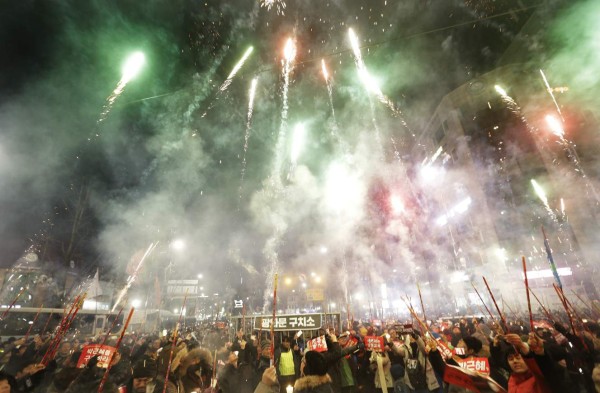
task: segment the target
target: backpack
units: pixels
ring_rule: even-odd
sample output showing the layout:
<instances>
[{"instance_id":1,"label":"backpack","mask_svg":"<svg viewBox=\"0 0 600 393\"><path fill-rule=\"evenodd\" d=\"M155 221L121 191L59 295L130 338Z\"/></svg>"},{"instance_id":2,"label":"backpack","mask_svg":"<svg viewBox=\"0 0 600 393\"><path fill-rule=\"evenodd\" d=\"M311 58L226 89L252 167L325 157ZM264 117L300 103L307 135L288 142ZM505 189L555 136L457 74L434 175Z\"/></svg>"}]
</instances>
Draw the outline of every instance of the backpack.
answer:
<instances>
[{"instance_id":1,"label":"backpack","mask_svg":"<svg viewBox=\"0 0 600 393\"><path fill-rule=\"evenodd\" d=\"M427 385L425 369L421 364L418 359L418 349L412 352L407 349L408 358L406 359L406 363L405 372L408 376L410 383L414 390L426 389L428 385Z\"/></svg>"}]
</instances>

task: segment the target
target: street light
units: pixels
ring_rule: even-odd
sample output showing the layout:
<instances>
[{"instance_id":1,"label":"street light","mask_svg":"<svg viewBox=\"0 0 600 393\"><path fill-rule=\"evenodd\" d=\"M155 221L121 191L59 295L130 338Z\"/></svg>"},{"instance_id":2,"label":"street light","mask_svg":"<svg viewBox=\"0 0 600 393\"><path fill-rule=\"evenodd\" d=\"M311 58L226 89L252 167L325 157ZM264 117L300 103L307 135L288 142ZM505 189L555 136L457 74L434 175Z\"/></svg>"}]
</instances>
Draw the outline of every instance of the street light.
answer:
<instances>
[{"instance_id":1,"label":"street light","mask_svg":"<svg viewBox=\"0 0 600 393\"><path fill-rule=\"evenodd\" d=\"M198 274L197 277L198 279L202 279L203 278L203 274Z\"/></svg>"},{"instance_id":2,"label":"street light","mask_svg":"<svg viewBox=\"0 0 600 393\"><path fill-rule=\"evenodd\" d=\"M182 251L185 247L185 242L181 239L175 239L177 240L173 240L170 245L172 249L176 250L177 251Z\"/></svg>"}]
</instances>

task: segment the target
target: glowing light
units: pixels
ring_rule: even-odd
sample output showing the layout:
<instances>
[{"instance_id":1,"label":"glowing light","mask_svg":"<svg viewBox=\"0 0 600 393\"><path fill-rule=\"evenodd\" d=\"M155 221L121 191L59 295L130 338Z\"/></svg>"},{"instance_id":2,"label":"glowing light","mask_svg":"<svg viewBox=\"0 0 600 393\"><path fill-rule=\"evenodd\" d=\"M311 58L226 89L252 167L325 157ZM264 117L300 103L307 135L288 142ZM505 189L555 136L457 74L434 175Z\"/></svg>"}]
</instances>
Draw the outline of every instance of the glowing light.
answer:
<instances>
[{"instance_id":1,"label":"glowing light","mask_svg":"<svg viewBox=\"0 0 600 393\"><path fill-rule=\"evenodd\" d=\"M535 179L531 179L531 183L533 187L536 194L542 202L546 205L548 205L548 200L545 192L543 188L537 183Z\"/></svg>"},{"instance_id":2,"label":"glowing light","mask_svg":"<svg viewBox=\"0 0 600 393\"><path fill-rule=\"evenodd\" d=\"M350 43L355 57L356 62L361 64L364 68L364 64L362 62L362 57L360 49L358 38L352 28L349 28L348 32L349 36Z\"/></svg>"},{"instance_id":3,"label":"glowing light","mask_svg":"<svg viewBox=\"0 0 600 393\"><path fill-rule=\"evenodd\" d=\"M550 129L554 134L562 139L563 138L565 133L563 128L561 122L555 117L551 115L547 115L546 114L545 119Z\"/></svg>"},{"instance_id":4,"label":"glowing light","mask_svg":"<svg viewBox=\"0 0 600 393\"><path fill-rule=\"evenodd\" d=\"M140 260L134 271L132 275L128 277L127 282L124 288L120 292L114 305L110 312L114 312L114 311L120 303L123 298L126 294L128 290L135 281L138 275L139 271L146 259L157 246L158 242L154 243L151 243L146 251Z\"/></svg>"},{"instance_id":5,"label":"glowing light","mask_svg":"<svg viewBox=\"0 0 600 393\"><path fill-rule=\"evenodd\" d=\"M135 52L127 59L122 69L122 76L121 83L126 84L131 80L137 76L145 63L145 55L141 52Z\"/></svg>"},{"instance_id":6,"label":"glowing light","mask_svg":"<svg viewBox=\"0 0 600 393\"><path fill-rule=\"evenodd\" d=\"M296 53L296 47L293 39L289 38L284 48L284 58L287 62L291 62L295 59Z\"/></svg>"},{"instance_id":7,"label":"glowing light","mask_svg":"<svg viewBox=\"0 0 600 393\"><path fill-rule=\"evenodd\" d=\"M430 162L433 163L434 163L441 154L443 152L443 148L441 145L436 151L432 157Z\"/></svg>"},{"instance_id":8,"label":"glowing light","mask_svg":"<svg viewBox=\"0 0 600 393\"><path fill-rule=\"evenodd\" d=\"M172 241L170 245L171 245L171 248L177 251L183 251L181 250L185 249L185 243L184 241L180 239L175 239L177 240Z\"/></svg>"},{"instance_id":9,"label":"glowing light","mask_svg":"<svg viewBox=\"0 0 600 393\"><path fill-rule=\"evenodd\" d=\"M346 212L360 212L365 191L363 184L354 171L339 163L335 162L330 165L327 172L325 188L325 202L328 208L337 213Z\"/></svg>"},{"instance_id":10,"label":"glowing light","mask_svg":"<svg viewBox=\"0 0 600 393\"><path fill-rule=\"evenodd\" d=\"M430 165L426 165L419 170L419 175L423 182L427 184L431 184L435 182L440 180L444 174L443 168L438 167Z\"/></svg>"},{"instance_id":11,"label":"glowing light","mask_svg":"<svg viewBox=\"0 0 600 393\"><path fill-rule=\"evenodd\" d=\"M134 308L138 308L140 307L142 302L141 301L140 299L135 299L133 300L132 300L131 304Z\"/></svg>"},{"instance_id":12,"label":"glowing light","mask_svg":"<svg viewBox=\"0 0 600 393\"><path fill-rule=\"evenodd\" d=\"M242 57L234 67L226 79L223 83L219 88L221 92L226 90L232 82L233 79L237 73L242 67L250 55L253 51L253 47L251 45L246 51ZM202 116L205 117L206 113Z\"/></svg>"},{"instance_id":13,"label":"glowing light","mask_svg":"<svg viewBox=\"0 0 600 393\"><path fill-rule=\"evenodd\" d=\"M450 218L452 218L459 214L465 213L468 209L472 202L472 199L469 197L467 197L452 208L445 214L441 216L435 221L438 226L442 226L447 224Z\"/></svg>"},{"instance_id":14,"label":"glowing light","mask_svg":"<svg viewBox=\"0 0 600 393\"><path fill-rule=\"evenodd\" d=\"M291 278L287 277L286 279L285 277L284 283L287 285L291 285L292 281Z\"/></svg>"},{"instance_id":15,"label":"glowing light","mask_svg":"<svg viewBox=\"0 0 600 393\"><path fill-rule=\"evenodd\" d=\"M304 148L306 136L306 130L303 124L299 123L301 124L297 124L294 130L292 145L291 154L291 163L296 164L298 159Z\"/></svg>"},{"instance_id":16,"label":"glowing light","mask_svg":"<svg viewBox=\"0 0 600 393\"><path fill-rule=\"evenodd\" d=\"M321 278L320 276L316 276L314 280L315 280L316 283L320 283L322 279Z\"/></svg>"},{"instance_id":17,"label":"glowing light","mask_svg":"<svg viewBox=\"0 0 600 393\"><path fill-rule=\"evenodd\" d=\"M393 195L390 198L390 202L392 213L392 214L397 215L398 215L404 212L404 205L402 201L399 196Z\"/></svg>"},{"instance_id":18,"label":"glowing light","mask_svg":"<svg viewBox=\"0 0 600 393\"><path fill-rule=\"evenodd\" d=\"M321 246L320 249L320 253L322 254L326 254L328 252L328 248L324 246Z\"/></svg>"},{"instance_id":19,"label":"glowing light","mask_svg":"<svg viewBox=\"0 0 600 393\"><path fill-rule=\"evenodd\" d=\"M565 199L561 198L560 199L561 212L564 217L565 214L565 207L564 200Z\"/></svg>"},{"instance_id":20,"label":"glowing light","mask_svg":"<svg viewBox=\"0 0 600 393\"><path fill-rule=\"evenodd\" d=\"M495 85L495 89L501 96L506 97L508 96L507 92L500 86L499 85Z\"/></svg>"},{"instance_id":21,"label":"glowing light","mask_svg":"<svg viewBox=\"0 0 600 393\"><path fill-rule=\"evenodd\" d=\"M281 0L260 0L260 4L262 8L263 7L267 8L267 10L271 10L274 6L278 15L284 15L284 11L286 7L286 5L285 1Z\"/></svg>"},{"instance_id":22,"label":"glowing light","mask_svg":"<svg viewBox=\"0 0 600 393\"><path fill-rule=\"evenodd\" d=\"M99 118L97 121L98 124L106 119L116 100L122 93L129 82L138 75L142 67L145 63L145 55L141 52L134 52L126 61L122 70L122 76L116 87L107 99ZM96 134L96 138L100 135Z\"/></svg>"},{"instance_id":23,"label":"glowing light","mask_svg":"<svg viewBox=\"0 0 600 393\"><path fill-rule=\"evenodd\" d=\"M552 269L546 269L542 270L533 270L527 271L527 275L528 279L550 278L554 276ZM573 273L570 267L564 268L558 268L557 271L559 276L571 276ZM521 271L521 277L524 278L524 275Z\"/></svg>"},{"instance_id":24,"label":"glowing light","mask_svg":"<svg viewBox=\"0 0 600 393\"><path fill-rule=\"evenodd\" d=\"M328 71L326 67L326 65L324 60L323 58L321 62L322 64L322 71L325 81L328 81L329 77Z\"/></svg>"},{"instance_id":25,"label":"glowing light","mask_svg":"<svg viewBox=\"0 0 600 393\"><path fill-rule=\"evenodd\" d=\"M198 274L197 277L198 279L202 279L203 278L203 274Z\"/></svg>"},{"instance_id":26,"label":"glowing light","mask_svg":"<svg viewBox=\"0 0 600 393\"><path fill-rule=\"evenodd\" d=\"M237 64L236 64L227 78L228 79L230 79L234 77L241 68L253 51L253 47L251 45L246 51L242 57Z\"/></svg>"},{"instance_id":27,"label":"glowing light","mask_svg":"<svg viewBox=\"0 0 600 393\"><path fill-rule=\"evenodd\" d=\"M550 85L543 71L543 70L540 69L540 73L544 82L548 92L551 97L556 108L558 113L563 121L564 121L560 108L556 99L553 93L553 90Z\"/></svg>"}]
</instances>

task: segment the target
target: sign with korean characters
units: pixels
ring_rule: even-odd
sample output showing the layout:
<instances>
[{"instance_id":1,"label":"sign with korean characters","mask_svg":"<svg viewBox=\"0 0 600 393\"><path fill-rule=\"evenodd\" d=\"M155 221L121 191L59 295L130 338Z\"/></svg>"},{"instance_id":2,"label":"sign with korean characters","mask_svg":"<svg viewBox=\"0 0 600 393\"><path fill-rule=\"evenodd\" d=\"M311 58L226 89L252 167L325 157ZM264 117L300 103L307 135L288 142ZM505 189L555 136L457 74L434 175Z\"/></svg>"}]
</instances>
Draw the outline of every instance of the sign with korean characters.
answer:
<instances>
[{"instance_id":1,"label":"sign with korean characters","mask_svg":"<svg viewBox=\"0 0 600 393\"><path fill-rule=\"evenodd\" d=\"M443 380L452 385L456 385L464 388L472 392L480 393L487 392L507 393L505 389L501 387L498 383L486 375L466 369L447 364L444 370L444 375Z\"/></svg>"},{"instance_id":2,"label":"sign with korean characters","mask_svg":"<svg viewBox=\"0 0 600 393\"><path fill-rule=\"evenodd\" d=\"M477 372L485 375L489 375L490 371L489 360L484 357L470 357L472 358L465 359L459 362L458 362L461 367L468 370Z\"/></svg>"},{"instance_id":3,"label":"sign with korean characters","mask_svg":"<svg viewBox=\"0 0 600 393\"><path fill-rule=\"evenodd\" d=\"M299 315L279 315L275 317L274 331L278 331L316 330L322 326L322 321L321 314L303 314ZM263 331L271 329L272 316L263 316L255 318L255 324L254 328L258 330L262 329Z\"/></svg>"},{"instance_id":4,"label":"sign with korean characters","mask_svg":"<svg viewBox=\"0 0 600 393\"><path fill-rule=\"evenodd\" d=\"M98 361L97 366L101 368L107 368L109 361L115 352L115 348L110 346L96 344L92 344L84 347L80 356L77 364L77 368L84 368L92 357L98 356Z\"/></svg>"},{"instance_id":5,"label":"sign with korean characters","mask_svg":"<svg viewBox=\"0 0 600 393\"><path fill-rule=\"evenodd\" d=\"M328 349L325 338L324 336L320 336L316 338L308 341L307 344L307 350L310 351L323 352L327 352Z\"/></svg>"},{"instance_id":6,"label":"sign with korean characters","mask_svg":"<svg viewBox=\"0 0 600 393\"><path fill-rule=\"evenodd\" d=\"M369 351L382 352L384 351L384 338L380 336L365 336L364 338L365 350Z\"/></svg>"}]
</instances>

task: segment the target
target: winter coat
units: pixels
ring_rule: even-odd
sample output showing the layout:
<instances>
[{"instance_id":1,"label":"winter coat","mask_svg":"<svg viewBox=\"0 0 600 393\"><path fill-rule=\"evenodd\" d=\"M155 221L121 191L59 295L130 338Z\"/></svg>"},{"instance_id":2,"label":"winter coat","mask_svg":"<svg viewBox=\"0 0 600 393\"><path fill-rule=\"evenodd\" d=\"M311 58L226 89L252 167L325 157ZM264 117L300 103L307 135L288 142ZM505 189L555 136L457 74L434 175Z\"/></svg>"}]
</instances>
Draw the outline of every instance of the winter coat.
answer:
<instances>
[{"instance_id":1,"label":"winter coat","mask_svg":"<svg viewBox=\"0 0 600 393\"><path fill-rule=\"evenodd\" d=\"M433 369L430 363L424 355L425 351L425 346L421 338L418 338L417 343L417 359L421 366L425 369L425 373L427 385L427 388L431 391L437 390L440 386L438 382ZM413 352L412 346L404 344L401 348L401 352L403 353L405 361L405 369L406 367L406 363L410 356ZM406 385L410 388L414 390L410 381L409 374L407 371L404 376L404 381Z\"/></svg>"},{"instance_id":2,"label":"winter coat","mask_svg":"<svg viewBox=\"0 0 600 393\"><path fill-rule=\"evenodd\" d=\"M389 357L385 352L382 354L376 352L372 352L370 360L371 368L375 370L374 384L377 389L382 389L380 371L378 366L377 357L381 357L382 369L384 378L387 389L393 388L393 379L391 375L391 363Z\"/></svg>"},{"instance_id":3,"label":"winter coat","mask_svg":"<svg viewBox=\"0 0 600 393\"><path fill-rule=\"evenodd\" d=\"M294 351L293 349L290 349L291 353L292 351L295 372L295 376L297 379L300 375L300 371L301 357L298 351ZM279 367L281 355L282 351L280 347L275 350L275 365L278 377L280 376L280 372Z\"/></svg>"},{"instance_id":4,"label":"winter coat","mask_svg":"<svg viewBox=\"0 0 600 393\"><path fill-rule=\"evenodd\" d=\"M327 374L323 376L313 375L303 377L297 380L294 385L294 393L333 393L333 390L331 386L331 378Z\"/></svg>"},{"instance_id":5,"label":"winter coat","mask_svg":"<svg viewBox=\"0 0 600 393\"><path fill-rule=\"evenodd\" d=\"M89 368L85 368L77 378L73 381L65 392L68 393L97 392L105 371L105 369L94 367ZM106 393L118 393L118 388L109 377L106 381L103 390Z\"/></svg>"},{"instance_id":6,"label":"winter coat","mask_svg":"<svg viewBox=\"0 0 600 393\"><path fill-rule=\"evenodd\" d=\"M222 392L223 393L238 393L240 386L240 377L239 370L235 366L231 364L227 364L220 372L218 378L218 384Z\"/></svg>"}]
</instances>

